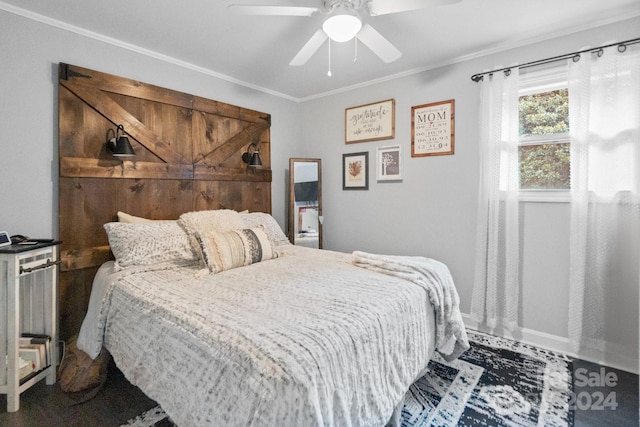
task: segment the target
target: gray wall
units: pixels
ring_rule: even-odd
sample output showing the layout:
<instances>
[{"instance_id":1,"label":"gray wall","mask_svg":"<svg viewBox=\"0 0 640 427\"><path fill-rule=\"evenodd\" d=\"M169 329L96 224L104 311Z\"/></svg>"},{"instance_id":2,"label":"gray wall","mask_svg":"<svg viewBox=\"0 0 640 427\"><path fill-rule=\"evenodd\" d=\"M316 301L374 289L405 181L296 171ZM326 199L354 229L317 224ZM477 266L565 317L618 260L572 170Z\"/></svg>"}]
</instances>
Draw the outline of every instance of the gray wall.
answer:
<instances>
[{"instance_id":1,"label":"gray wall","mask_svg":"<svg viewBox=\"0 0 640 427\"><path fill-rule=\"evenodd\" d=\"M40 237L55 235L57 228L57 63L64 62L270 113L272 117L273 214L282 227L286 227L286 188L289 157L320 157L323 162L323 193L325 248L341 251L363 250L372 252L429 256L445 262L451 270L461 297L462 311L469 312L473 275L478 169L478 86L469 79L472 74L501 65L527 62L613 41L637 37L638 19L467 61L319 99L298 103L244 87L178 64L8 13L0 10L0 50L4 62L0 70L0 145L1 149L0 229ZM566 342L568 294L568 204L524 203L523 316L524 338L561 349ZM410 112L412 106L452 98L456 100L456 155L410 158ZM607 327L610 351L605 361L637 372L638 346L638 282L602 305L613 319ZM344 108L390 98L396 99L396 139L344 145ZM371 166L369 191L342 191L342 153L369 151ZM403 151L403 181L399 183L376 183L373 165L376 147L400 143Z\"/></svg>"},{"instance_id":2,"label":"gray wall","mask_svg":"<svg viewBox=\"0 0 640 427\"><path fill-rule=\"evenodd\" d=\"M0 173L0 229L13 234L17 233L43 237L56 235L57 228L57 63L64 62L244 107L266 112L272 115L271 141L272 147L273 191L272 195L273 213L280 225L286 227L285 175L292 146L298 142L298 130L289 125L297 121L298 103L234 84L209 75L156 58L19 16L0 10L0 51L3 55L0 70L0 145L2 149Z\"/></svg>"},{"instance_id":3,"label":"gray wall","mask_svg":"<svg viewBox=\"0 0 640 427\"><path fill-rule=\"evenodd\" d=\"M321 158L323 162L323 203L325 248L346 252L362 250L378 253L420 255L439 259L449 266L460 294L462 312L469 313L473 282L478 182L478 155L479 85L470 80L471 75L489 69L537 60L615 41L639 37L640 18L467 61L331 96L307 101L302 104L303 146L298 154ZM522 333L520 337L559 349L567 350L568 296L568 253L569 203L542 203L524 202L522 208L524 221L523 242ZM411 157L411 106L455 98L455 152L454 156ZM612 320L605 326L608 342L607 362L637 372L638 360L638 283L636 279L628 283L623 293L602 302ZM394 140L344 144L344 108L387 99L396 99L396 135ZM369 151L369 191L342 191L342 153ZM401 144L404 169L402 183L376 183L375 155L377 147Z\"/></svg>"}]
</instances>

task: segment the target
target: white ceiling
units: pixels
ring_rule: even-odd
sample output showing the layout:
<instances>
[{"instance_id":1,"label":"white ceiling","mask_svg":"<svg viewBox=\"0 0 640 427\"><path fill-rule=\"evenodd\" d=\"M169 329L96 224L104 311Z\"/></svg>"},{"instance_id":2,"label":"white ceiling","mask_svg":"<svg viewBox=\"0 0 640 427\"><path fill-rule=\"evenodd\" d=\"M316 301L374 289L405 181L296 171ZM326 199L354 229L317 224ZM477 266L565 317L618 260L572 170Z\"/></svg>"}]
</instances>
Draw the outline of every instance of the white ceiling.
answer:
<instances>
[{"instance_id":1,"label":"white ceiling","mask_svg":"<svg viewBox=\"0 0 640 427\"><path fill-rule=\"evenodd\" d=\"M640 16L640 0L464 0L456 4L374 17L366 16L362 18L395 45L403 54L399 60L389 64L384 63L362 44L358 46L358 59L354 62L354 42L332 43L331 65L332 77L328 77L328 48L326 42L305 65L296 68L287 64L320 26L325 16L318 15L310 17L244 16L232 13L227 6L231 4L248 4L322 7L322 0L46 0L0 0L0 8L18 14L168 60L294 100L303 100L373 81L432 68L457 61L610 23Z\"/></svg>"}]
</instances>

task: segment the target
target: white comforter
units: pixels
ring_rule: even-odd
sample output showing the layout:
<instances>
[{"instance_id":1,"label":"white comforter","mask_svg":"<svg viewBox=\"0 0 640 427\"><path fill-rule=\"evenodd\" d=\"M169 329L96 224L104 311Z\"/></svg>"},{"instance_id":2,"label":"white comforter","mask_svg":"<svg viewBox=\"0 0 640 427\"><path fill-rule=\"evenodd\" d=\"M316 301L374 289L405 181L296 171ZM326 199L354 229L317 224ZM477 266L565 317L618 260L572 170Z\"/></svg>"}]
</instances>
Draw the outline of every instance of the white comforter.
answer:
<instances>
[{"instance_id":1,"label":"white comforter","mask_svg":"<svg viewBox=\"0 0 640 427\"><path fill-rule=\"evenodd\" d=\"M104 298L100 297L97 285L77 344L90 354L103 345L110 351L116 363L130 381L159 403L178 426L234 425L281 426L384 425L410 386L426 366L434 350L434 311L424 288L409 281L354 266L351 255L291 246L287 246L285 256L213 275L201 275L189 268L131 273L126 271L105 276Z\"/></svg>"}]
</instances>

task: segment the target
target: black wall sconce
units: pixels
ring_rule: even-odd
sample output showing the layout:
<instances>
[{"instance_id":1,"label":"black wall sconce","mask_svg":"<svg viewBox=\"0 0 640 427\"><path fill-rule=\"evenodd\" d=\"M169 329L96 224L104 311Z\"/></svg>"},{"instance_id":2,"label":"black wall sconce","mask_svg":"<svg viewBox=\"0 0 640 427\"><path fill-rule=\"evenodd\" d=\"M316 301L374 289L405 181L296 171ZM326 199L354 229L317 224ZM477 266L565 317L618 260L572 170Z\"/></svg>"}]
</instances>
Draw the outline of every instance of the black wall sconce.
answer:
<instances>
[{"instance_id":1,"label":"black wall sconce","mask_svg":"<svg viewBox=\"0 0 640 427\"><path fill-rule=\"evenodd\" d=\"M118 125L116 132L111 129L108 130L115 134L115 138L109 139L107 135L107 149L112 152L113 156L120 157L130 157L135 155L135 152L129 141L127 136L125 136L124 128L122 124Z\"/></svg>"},{"instance_id":2,"label":"black wall sconce","mask_svg":"<svg viewBox=\"0 0 640 427\"><path fill-rule=\"evenodd\" d=\"M261 166L262 163L258 147L259 142L252 142L249 146L246 152L242 154L242 158L243 162L247 163L251 167Z\"/></svg>"}]
</instances>

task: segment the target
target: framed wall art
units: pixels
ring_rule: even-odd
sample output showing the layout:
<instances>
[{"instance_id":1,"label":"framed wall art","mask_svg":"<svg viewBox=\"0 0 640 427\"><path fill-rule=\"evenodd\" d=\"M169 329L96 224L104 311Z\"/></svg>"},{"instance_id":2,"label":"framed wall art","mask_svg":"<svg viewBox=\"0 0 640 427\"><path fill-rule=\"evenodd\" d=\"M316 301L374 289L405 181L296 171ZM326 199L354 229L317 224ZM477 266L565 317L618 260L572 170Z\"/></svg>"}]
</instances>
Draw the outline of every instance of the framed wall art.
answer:
<instances>
[{"instance_id":1,"label":"framed wall art","mask_svg":"<svg viewBox=\"0 0 640 427\"><path fill-rule=\"evenodd\" d=\"M345 109L345 143L354 143L387 139L391 139L395 137L395 99L389 99L384 101L348 108Z\"/></svg>"},{"instance_id":2,"label":"framed wall art","mask_svg":"<svg viewBox=\"0 0 640 427\"><path fill-rule=\"evenodd\" d=\"M444 101L420 105L412 107L412 120L411 118L412 132L411 138L412 157L443 155L450 155L454 154L455 107L455 101L452 99Z\"/></svg>"},{"instance_id":3,"label":"framed wall art","mask_svg":"<svg viewBox=\"0 0 640 427\"><path fill-rule=\"evenodd\" d=\"M377 165L377 181L398 181L402 179L401 170L401 147L397 144L396 146L380 147L377 150L377 155L376 159Z\"/></svg>"},{"instance_id":4,"label":"framed wall art","mask_svg":"<svg viewBox=\"0 0 640 427\"><path fill-rule=\"evenodd\" d=\"M368 190L368 182L369 178L368 173L368 152L361 152L357 153L343 154L343 190Z\"/></svg>"}]
</instances>

